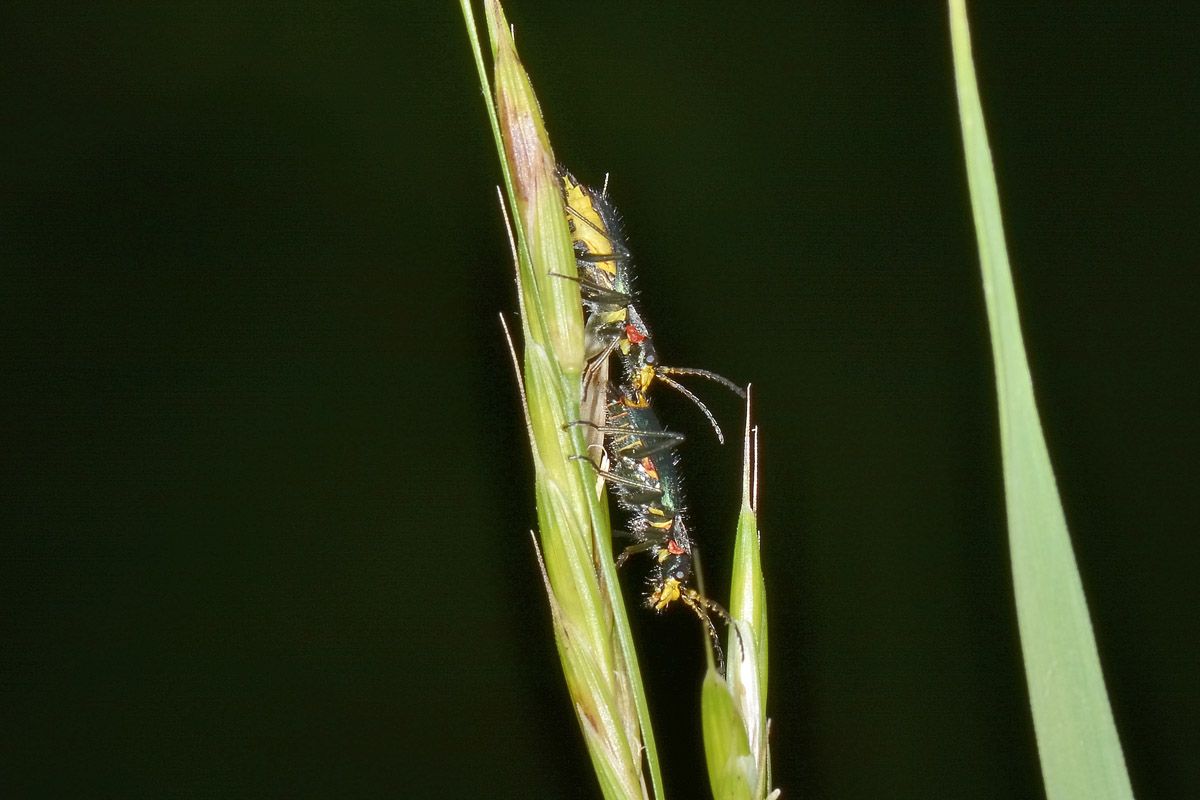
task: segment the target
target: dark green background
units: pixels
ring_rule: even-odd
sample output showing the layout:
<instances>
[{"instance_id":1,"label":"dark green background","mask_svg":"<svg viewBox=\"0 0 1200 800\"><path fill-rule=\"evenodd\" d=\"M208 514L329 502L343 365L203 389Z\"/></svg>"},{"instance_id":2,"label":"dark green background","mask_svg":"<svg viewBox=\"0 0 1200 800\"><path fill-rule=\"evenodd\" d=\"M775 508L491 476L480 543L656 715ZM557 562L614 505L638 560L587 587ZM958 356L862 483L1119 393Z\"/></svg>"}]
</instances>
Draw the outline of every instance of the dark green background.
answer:
<instances>
[{"instance_id":1,"label":"dark green background","mask_svg":"<svg viewBox=\"0 0 1200 800\"><path fill-rule=\"evenodd\" d=\"M535 523L530 463L497 314L516 310L507 245L493 187L500 176L457 6L447 1L414 12L403 3L283 4L8 9L0 38L0 390L3 401L0 571L0 793L14 797L598 797L560 677L528 531ZM666 359L755 382L762 441L761 523L771 604L775 780L791 798L1039 798L1041 791L1011 596L990 355L959 137L944 8L909 14L868 6L782 12L675 6L512 2L509 11L560 159L593 184L607 173L639 261L639 290ZM1038 17L993 5L975 17L977 60L1036 388L1135 790L1140 799L1200 796L1200 587L1196 575L1197 403L1199 25L1135 7ZM703 657L694 619L636 613L671 797L705 797L695 707ZM666 398L661 415L690 436L683 463L712 593L724 597L737 494L739 446L716 447L696 410ZM733 432L741 407L718 388L693 384ZM643 566L624 570L632 594Z\"/></svg>"}]
</instances>

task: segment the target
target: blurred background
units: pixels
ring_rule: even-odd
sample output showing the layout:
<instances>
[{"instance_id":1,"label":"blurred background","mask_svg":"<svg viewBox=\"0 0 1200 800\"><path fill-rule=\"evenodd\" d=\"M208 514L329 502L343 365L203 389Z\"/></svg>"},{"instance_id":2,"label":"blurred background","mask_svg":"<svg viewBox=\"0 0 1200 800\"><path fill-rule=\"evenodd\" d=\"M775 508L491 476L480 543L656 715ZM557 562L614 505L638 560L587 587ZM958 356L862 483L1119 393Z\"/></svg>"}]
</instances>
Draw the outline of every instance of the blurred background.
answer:
<instances>
[{"instance_id":1,"label":"blurred background","mask_svg":"<svg viewBox=\"0 0 1200 800\"><path fill-rule=\"evenodd\" d=\"M535 525L529 453L498 316L516 314L511 262L494 188L500 172L457 4L198 2L171 6L9 7L0 50L0 328L3 483L0 492L0 790L7 797L600 797L565 694L528 530ZM628 2L581 5L512 0L507 8L560 160L590 184L609 183L638 263L638 289L666 360L753 382L762 437L760 515L770 605L774 779L788 798L1040 798L1041 789L1009 577L991 357L960 143L945 8L906 13L889 4L775 11ZM1032 15L992 4L973 14L975 52L1038 399L1135 791L1140 799L1200 796L1200 581L1196 581L1200 204L1196 192L1200 24L1133 5ZM635 612L670 797L707 797L697 713L703 638L690 615ZM660 416L688 436L682 462L711 593L724 600L739 487L741 404L722 389L692 381L734 438L720 448L696 408L663 395ZM629 601L638 602L644 562L623 569Z\"/></svg>"}]
</instances>

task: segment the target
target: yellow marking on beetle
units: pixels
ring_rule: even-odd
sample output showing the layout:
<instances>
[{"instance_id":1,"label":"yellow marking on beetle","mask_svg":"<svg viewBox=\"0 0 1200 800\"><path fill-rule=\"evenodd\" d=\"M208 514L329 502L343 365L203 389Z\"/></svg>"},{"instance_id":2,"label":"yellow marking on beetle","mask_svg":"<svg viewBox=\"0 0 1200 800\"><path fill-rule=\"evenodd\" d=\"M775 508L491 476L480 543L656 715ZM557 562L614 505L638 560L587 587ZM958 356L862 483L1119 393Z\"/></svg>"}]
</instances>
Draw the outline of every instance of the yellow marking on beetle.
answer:
<instances>
[{"instance_id":1,"label":"yellow marking on beetle","mask_svg":"<svg viewBox=\"0 0 1200 800\"><path fill-rule=\"evenodd\" d=\"M634 389L631 393L632 396L622 396L619 401L624 405L630 408L647 408L650 404L649 396L643 391Z\"/></svg>"},{"instance_id":2,"label":"yellow marking on beetle","mask_svg":"<svg viewBox=\"0 0 1200 800\"><path fill-rule=\"evenodd\" d=\"M650 603L656 611L661 611L667 607L673 601L681 598L680 582L674 578L666 578L655 590L651 595L649 599Z\"/></svg>"},{"instance_id":3,"label":"yellow marking on beetle","mask_svg":"<svg viewBox=\"0 0 1200 800\"><path fill-rule=\"evenodd\" d=\"M595 207L590 190L581 184L574 181L571 176L564 174L562 179L569 220L572 215L578 218L579 224L573 225L573 241L584 244L589 252L595 255L613 254L613 246L607 232L605 222ZM617 271L617 263L615 259L596 262L597 267L615 278Z\"/></svg>"},{"instance_id":4,"label":"yellow marking on beetle","mask_svg":"<svg viewBox=\"0 0 1200 800\"><path fill-rule=\"evenodd\" d=\"M650 400L647 391L657 377L655 367L644 363L632 376L628 390L620 399L621 403L630 408L645 408L650 406ZM624 338L620 344L622 351L627 354L630 344L628 338Z\"/></svg>"},{"instance_id":5,"label":"yellow marking on beetle","mask_svg":"<svg viewBox=\"0 0 1200 800\"><path fill-rule=\"evenodd\" d=\"M633 385L634 392L640 395L646 391L653 382L656 376L655 368L648 364L643 364L634 376Z\"/></svg>"}]
</instances>

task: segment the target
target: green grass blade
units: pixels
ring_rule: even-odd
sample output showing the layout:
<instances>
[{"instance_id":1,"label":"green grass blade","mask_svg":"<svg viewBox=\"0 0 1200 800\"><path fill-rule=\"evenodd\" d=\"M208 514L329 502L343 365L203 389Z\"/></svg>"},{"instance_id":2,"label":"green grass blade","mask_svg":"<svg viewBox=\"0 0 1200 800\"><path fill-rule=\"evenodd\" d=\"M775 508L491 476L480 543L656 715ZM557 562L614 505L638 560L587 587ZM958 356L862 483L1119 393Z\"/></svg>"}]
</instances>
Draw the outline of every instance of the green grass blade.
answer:
<instances>
[{"instance_id":1,"label":"green grass blade","mask_svg":"<svg viewBox=\"0 0 1200 800\"><path fill-rule=\"evenodd\" d=\"M962 131L996 373L1007 514L1015 593L1022 647L1044 784L1049 800L1121 800L1133 797L1106 691L1086 603L1038 414L1020 329L1016 299L1006 249L996 185L972 60L964 0L950 0L951 33Z\"/></svg>"}]
</instances>

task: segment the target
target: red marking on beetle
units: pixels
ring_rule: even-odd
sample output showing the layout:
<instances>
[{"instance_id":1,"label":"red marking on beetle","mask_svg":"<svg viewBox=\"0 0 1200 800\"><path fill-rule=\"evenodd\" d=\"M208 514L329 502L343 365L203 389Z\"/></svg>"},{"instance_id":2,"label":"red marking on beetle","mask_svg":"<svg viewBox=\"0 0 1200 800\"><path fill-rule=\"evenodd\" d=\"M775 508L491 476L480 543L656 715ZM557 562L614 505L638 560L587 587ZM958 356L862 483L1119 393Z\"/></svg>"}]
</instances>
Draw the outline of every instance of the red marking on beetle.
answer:
<instances>
[{"instance_id":1,"label":"red marking on beetle","mask_svg":"<svg viewBox=\"0 0 1200 800\"><path fill-rule=\"evenodd\" d=\"M678 555L686 554L686 552L683 548L679 546L675 540L672 539L667 542L667 549L671 554Z\"/></svg>"},{"instance_id":2,"label":"red marking on beetle","mask_svg":"<svg viewBox=\"0 0 1200 800\"><path fill-rule=\"evenodd\" d=\"M646 335L637 330L635 326L631 324L626 324L626 335L629 341L634 344L639 344L647 338Z\"/></svg>"}]
</instances>

